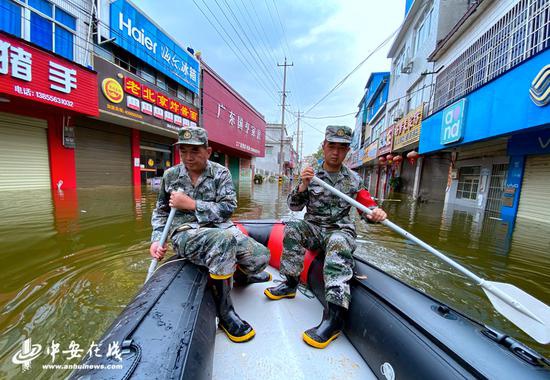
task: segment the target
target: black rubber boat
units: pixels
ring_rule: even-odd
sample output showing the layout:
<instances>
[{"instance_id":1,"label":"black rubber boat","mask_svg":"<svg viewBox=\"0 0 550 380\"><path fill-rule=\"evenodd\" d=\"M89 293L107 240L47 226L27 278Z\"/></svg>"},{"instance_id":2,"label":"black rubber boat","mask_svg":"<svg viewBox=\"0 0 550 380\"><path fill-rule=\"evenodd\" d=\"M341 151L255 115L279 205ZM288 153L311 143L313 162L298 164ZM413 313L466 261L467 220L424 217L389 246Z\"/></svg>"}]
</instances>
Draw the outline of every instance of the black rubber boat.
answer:
<instances>
[{"instance_id":1,"label":"black rubber boat","mask_svg":"<svg viewBox=\"0 0 550 380\"><path fill-rule=\"evenodd\" d=\"M475 321L437 300L422 293L358 258L352 285L352 301L344 334L323 351L312 348L301 341L301 332L319 322L324 299L321 255L308 252L302 279L316 297L299 294L295 300L268 301L262 293L268 284L255 284L242 289L235 288L232 295L238 313L255 327L257 335L250 343L232 344L216 328L215 307L207 285L208 277L206 271L180 259L172 258L162 265L100 339L105 348L110 342L120 342L122 346L122 362L114 358L88 358L82 363L82 368L71 375L71 379L149 379L308 378L455 379L473 378L502 379L550 379L550 362L536 352L508 336ZM272 254L269 271L276 275L280 259L284 222L266 221L243 221L238 225L249 235L268 247ZM122 369L112 369L113 365L121 365Z\"/></svg>"}]
</instances>

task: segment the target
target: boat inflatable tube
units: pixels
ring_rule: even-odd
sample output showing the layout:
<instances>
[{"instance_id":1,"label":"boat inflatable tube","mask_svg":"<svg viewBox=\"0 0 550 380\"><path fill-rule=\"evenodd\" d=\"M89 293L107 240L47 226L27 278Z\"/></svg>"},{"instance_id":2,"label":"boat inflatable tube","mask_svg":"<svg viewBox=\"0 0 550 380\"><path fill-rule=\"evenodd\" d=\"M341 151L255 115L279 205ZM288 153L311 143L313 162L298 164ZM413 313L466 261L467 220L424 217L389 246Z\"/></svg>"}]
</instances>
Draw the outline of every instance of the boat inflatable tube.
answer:
<instances>
[{"instance_id":1,"label":"boat inflatable tube","mask_svg":"<svg viewBox=\"0 0 550 380\"><path fill-rule=\"evenodd\" d=\"M180 260L175 257L167 261L142 288L134 299L112 324L100 340L101 346L106 348L113 342L119 342L122 347L122 361L112 358L88 358L81 363L89 368L76 371L71 374L70 379L199 379L208 379L212 378L213 357L216 328L216 311L211 292L207 290L208 275L206 271L186 261ZM99 365L121 365L123 369L100 369Z\"/></svg>"},{"instance_id":2,"label":"boat inflatable tube","mask_svg":"<svg viewBox=\"0 0 550 380\"><path fill-rule=\"evenodd\" d=\"M431 297L411 287L362 260L356 257L355 275L351 282L352 299L344 333L379 378L394 379L404 378L411 379L550 379L550 368L544 362L544 357L513 339L484 326ZM318 256L311 265L308 277L308 283L313 292L321 302L325 303L322 258Z\"/></svg>"}]
</instances>

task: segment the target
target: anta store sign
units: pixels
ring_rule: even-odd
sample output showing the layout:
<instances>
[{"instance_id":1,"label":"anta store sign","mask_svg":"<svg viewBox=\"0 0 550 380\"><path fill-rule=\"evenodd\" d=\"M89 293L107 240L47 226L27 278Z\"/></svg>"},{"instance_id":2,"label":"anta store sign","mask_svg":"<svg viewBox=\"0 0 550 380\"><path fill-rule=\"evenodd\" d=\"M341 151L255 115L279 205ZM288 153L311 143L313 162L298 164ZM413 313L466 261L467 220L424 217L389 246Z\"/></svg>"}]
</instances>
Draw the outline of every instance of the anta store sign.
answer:
<instances>
[{"instance_id":1,"label":"anta store sign","mask_svg":"<svg viewBox=\"0 0 550 380\"><path fill-rule=\"evenodd\" d=\"M215 74L206 69L202 71L203 79L203 126L207 129L210 140L241 151L253 156L264 157L265 143L265 128L266 124L264 118L226 83Z\"/></svg>"},{"instance_id":2,"label":"anta store sign","mask_svg":"<svg viewBox=\"0 0 550 380\"><path fill-rule=\"evenodd\" d=\"M102 95L99 101L99 108L104 111L165 128L176 131L183 126L196 126L198 119L198 110L194 107L170 96L165 92L150 84L145 84L144 80L133 75L103 59L95 57L95 66L98 72L98 80Z\"/></svg>"},{"instance_id":3,"label":"anta store sign","mask_svg":"<svg viewBox=\"0 0 550 380\"><path fill-rule=\"evenodd\" d=\"M0 33L0 92L8 95L31 100L92 116L98 116L96 76L94 72L83 68L65 59L46 52L23 41Z\"/></svg>"}]
</instances>

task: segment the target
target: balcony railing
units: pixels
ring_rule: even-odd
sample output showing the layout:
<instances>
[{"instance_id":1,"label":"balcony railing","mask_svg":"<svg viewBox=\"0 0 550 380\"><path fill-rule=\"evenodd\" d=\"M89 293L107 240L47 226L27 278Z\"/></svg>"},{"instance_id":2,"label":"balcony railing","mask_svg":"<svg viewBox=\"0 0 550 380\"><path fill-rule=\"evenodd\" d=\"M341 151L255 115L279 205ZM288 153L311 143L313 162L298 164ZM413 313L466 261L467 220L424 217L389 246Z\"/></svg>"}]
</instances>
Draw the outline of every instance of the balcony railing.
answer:
<instances>
[{"instance_id":1,"label":"balcony railing","mask_svg":"<svg viewBox=\"0 0 550 380\"><path fill-rule=\"evenodd\" d=\"M436 112L450 104L457 99L474 90L550 46L550 0L520 0L513 8L500 19L437 76L432 114Z\"/></svg>"}]
</instances>

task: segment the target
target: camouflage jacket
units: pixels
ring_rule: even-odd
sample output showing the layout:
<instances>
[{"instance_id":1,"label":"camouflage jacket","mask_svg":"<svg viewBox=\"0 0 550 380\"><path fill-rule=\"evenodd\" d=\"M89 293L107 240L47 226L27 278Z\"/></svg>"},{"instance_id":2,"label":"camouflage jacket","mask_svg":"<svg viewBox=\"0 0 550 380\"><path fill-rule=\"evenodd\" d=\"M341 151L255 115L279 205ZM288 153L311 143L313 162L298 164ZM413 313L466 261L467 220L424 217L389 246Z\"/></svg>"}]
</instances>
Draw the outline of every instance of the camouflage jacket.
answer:
<instances>
[{"instance_id":1,"label":"camouflage jacket","mask_svg":"<svg viewBox=\"0 0 550 380\"><path fill-rule=\"evenodd\" d=\"M234 225L229 219L237 206L236 194L229 170L221 165L207 160L207 167L196 183L194 187L184 165L180 164L169 169L164 173L158 198L152 217L152 234L151 241L156 241L160 239L170 211L169 200L171 192L181 190L196 201L196 211L177 210L168 237L172 236L176 229L185 225L194 228L205 225L223 228L227 228Z\"/></svg>"},{"instance_id":2,"label":"camouflage jacket","mask_svg":"<svg viewBox=\"0 0 550 380\"><path fill-rule=\"evenodd\" d=\"M294 211L299 211L306 207L305 220L324 228L331 228L346 229L355 235L355 227L354 222L350 216L351 205L314 182L311 182L306 191L299 193L298 188L301 183L301 179L298 184L289 195L287 201L289 208ZM322 164L313 166L315 175L322 180L354 199L358 191L365 188L361 177L343 164L334 183L332 179L323 168Z\"/></svg>"}]
</instances>

